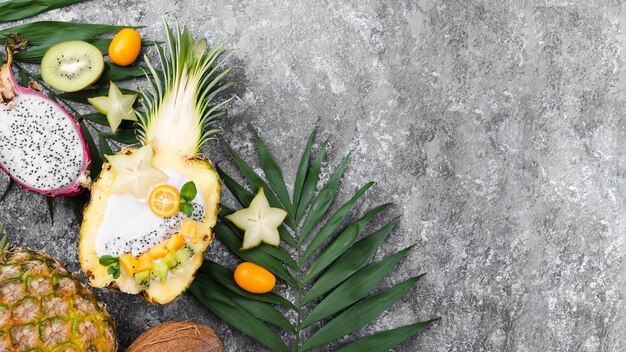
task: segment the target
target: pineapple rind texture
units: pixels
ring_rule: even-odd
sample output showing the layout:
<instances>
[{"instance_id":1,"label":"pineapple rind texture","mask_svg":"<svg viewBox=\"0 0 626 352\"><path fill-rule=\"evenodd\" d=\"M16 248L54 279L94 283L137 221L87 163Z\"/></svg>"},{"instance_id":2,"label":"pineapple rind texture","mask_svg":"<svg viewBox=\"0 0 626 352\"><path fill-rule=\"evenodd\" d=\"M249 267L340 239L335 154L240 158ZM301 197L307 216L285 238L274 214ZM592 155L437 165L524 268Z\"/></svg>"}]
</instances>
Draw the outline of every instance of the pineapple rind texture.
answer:
<instances>
[{"instance_id":1,"label":"pineapple rind texture","mask_svg":"<svg viewBox=\"0 0 626 352\"><path fill-rule=\"evenodd\" d=\"M43 351L117 351L117 342L113 318L109 315L104 304L82 283L75 277L64 269L59 262L44 253L23 249L5 252L5 256L0 262L0 351L38 350Z\"/></svg>"}]
</instances>

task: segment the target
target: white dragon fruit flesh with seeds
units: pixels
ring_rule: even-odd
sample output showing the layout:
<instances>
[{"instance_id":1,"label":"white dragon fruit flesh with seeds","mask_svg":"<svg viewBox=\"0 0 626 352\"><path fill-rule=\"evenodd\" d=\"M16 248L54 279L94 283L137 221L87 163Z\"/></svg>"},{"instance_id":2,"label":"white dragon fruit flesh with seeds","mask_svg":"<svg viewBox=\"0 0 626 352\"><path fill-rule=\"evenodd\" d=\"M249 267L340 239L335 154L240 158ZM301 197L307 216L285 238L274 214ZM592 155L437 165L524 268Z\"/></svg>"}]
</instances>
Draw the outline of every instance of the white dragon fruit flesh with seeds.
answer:
<instances>
[{"instance_id":1,"label":"white dragon fruit flesh with seeds","mask_svg":"<svg viewBox=\"0 0 626 352\"><path fill-rule=\"evenodd\" d=\"M16 182L27 190L51 196L74 195L82 192L82 186L89 183L88 170L90 155L79 125L63 107L31 87L26 88L16 84L9 61L0 68L0 167Z\"/></svg>"},{"instance_id":2,"label":"white dragon fruit flesh with seeds","mask_svg":"<svg viewBox=\"0 0 626 352\"><path fill-rule=\"evenodd\" d=\"M136 257L147 251L152 247L168 239L180 230L183 220L188 217L180 212L171 217L163 218L156 215L150 210L146 199L138 199L129 193L124 194L111 194L104 213L103 224L96 235L95 248L98 257L105 255L119 256L125 253L131 253ZM178 191L189 180L174 169L162 169L168 178L164 183L174 186ZM205 204L202 196L199 192L192 201L193 207L192 219L196 221L201 222L205 216ZM132 214L132 218L128 218L128 214Z\"/></svg>"}]
</instances>

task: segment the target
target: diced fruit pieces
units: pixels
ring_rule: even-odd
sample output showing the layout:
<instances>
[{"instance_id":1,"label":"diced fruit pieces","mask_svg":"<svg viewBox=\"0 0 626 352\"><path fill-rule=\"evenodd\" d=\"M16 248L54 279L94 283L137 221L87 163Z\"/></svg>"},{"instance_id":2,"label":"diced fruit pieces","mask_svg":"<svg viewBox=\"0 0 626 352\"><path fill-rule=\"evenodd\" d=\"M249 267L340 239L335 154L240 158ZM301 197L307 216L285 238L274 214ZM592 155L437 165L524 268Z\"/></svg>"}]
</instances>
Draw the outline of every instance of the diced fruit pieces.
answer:
<instances>
[{"instance_id":1,"label":"diced fruit pieces","mask_svg":"<svg viewBox=\"0 0 626 352\"><path fill-rule=\"evenodd\" d=\"M135 282L139 289L146 289L149 287L150 277L150 271L148 270L144 270L146 271L141 271L136 273L135 276Z\"/></svg>"},{"instance_id":2,"label":"diced fruit pieces","mask_svg":"<svg viewBox=\"0 0 626 352\"><path fill-rule=\"evenodd\" d=\"M137 271L136 266L137 268L137 261L135 257L130 253L126 253L119 256L120 265L121 265L128 275L132 275Z\"/></svg>"},{"instance_id":3,"label":"diced fruit pieces","mask_svg":"<svg viewBox=\"0 0 626 352\"><path fill-rule=\"evenodd\" d=\"M192 257L194 253L193 252L187 245L174 253L174 255L178 263L182 264L185 263L188 259Z\"/></svg>"},{"instance_id":4,"label":"diced fruit pieces","mask_svg":"<svg viewBox=\"0 0 626 352\"><path fill-rule=\"evenodd\" d=\"M163 242L159 244L154 246L148 251L148 255L153 259L159 259L165 257L168 253L168 251L165 245L165 242Z\"/></svg>"},{"instance_id":5,"label":"diced fruit pieces","mask_svg":"<svg viewBox=\"0 0 626 352\"><path fill-rule=\"evenodd\" d=\"M167 263L164 261L160 261L162 262L157 263L152 270L152 278L161 281L165 280L167 276L169 268Z\"/></svg>"},{"instance_id":6,"label":"diced fruit pieces","mask_svg":"<svg viewBox=\"0 0 626 352\"><path fill-rule=\"evenodd\" d=\"M137 261L136 270L137 272L142 271L146 271L151 269L155 266L154 265L151 258L149 254L145 253L140 256Z\"/></svg>"},{"instance_id":7,"label":"diced fruit pieces","mask_svg":"<svg viewBox=\"0 0 626 352\"><path fill-rule=\"evenodd\" d=\"M176 259L176 265L170 270L174 273L178 272L183 268L183 264L188 260L194 255L194 251L188 246L184 246L184 247L175 252L174 255Z\"/></svg>"},{"instance_id":8,"label":"diced fruit pieces","mask_svg":"<svg viewBox=\"0 0 626 352\"><path fill-rule=\"evenodd\" d=\"M196 233L196 221L192 219L184 219L180 229L180 235L181 235L188 238L195 239Z\"/></svg>"},{"instance_id":9,"label":"diced fruit pieces","mask_svg":"<svg viewBox=\"0 0 626 352\"><path fill-rule=\"evenodd\" d=\"M173 253L169 253L163 258L162 262L166 264L169 269L177 264L177 262L176 258Z\"/></svg>"},{"instance_id":10,"label":"diced fruit pieces","mask_svg":"<svg viewBox=\"0 0 626 352\"><path fill-rule=\"evenodd\" d=\"M174 234L166 243L166 249L171 252L175 252L185 244L185 238L179 234Z\"/></svg>"}]
</instances>

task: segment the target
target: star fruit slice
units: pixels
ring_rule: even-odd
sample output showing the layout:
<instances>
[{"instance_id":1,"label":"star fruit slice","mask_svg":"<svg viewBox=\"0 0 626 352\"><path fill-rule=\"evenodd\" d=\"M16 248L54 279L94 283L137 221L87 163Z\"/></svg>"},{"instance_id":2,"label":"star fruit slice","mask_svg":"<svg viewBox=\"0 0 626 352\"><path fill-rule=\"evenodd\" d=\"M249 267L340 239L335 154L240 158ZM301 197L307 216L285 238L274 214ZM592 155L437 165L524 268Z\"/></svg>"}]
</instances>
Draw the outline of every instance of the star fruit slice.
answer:
<instances>
[{"instance_id":1,"label":"star fruit slice","mask_svg":"<svg viewBox=\"0 0 626 352\"><path fill-rule=\"evenodd\" d=\"M123 94L113 82L110 82L109 95L91 98L87 99L97 110L106 116L113 134L117 129L123 120L138 121L137 115L134 110L133 105L137 98L137 94Z\"/></svg>"},{"instance_id":2,"label":"star fruit slice","mask_svg":"<svg viewBox=\"0 0 626 352\"><path fill-rule=\"evenodd\" d=\"M238 211L225 217L243 231L245 230L242 250L251 249L263 243L279 247L280 243L280 236L277 228L282 224L288 213L284 209L270 207L270 206L262 188L260 188L257 194L251 202L249 207Z\"/></svg>"},{"instance_id":3,"label":"star fruit slice","mask_svg":"<svg viewBox=\"0 0 626 352\"><path fill-rule=\"evenodd\" d=\"M164 172L153 166L152 162L153 156L153 149L151 144L148 144L128 154L128 150L122 151L115 156L105 155L111 165L113 170L116 174L115 178L111 186L111 193L131 193L137 198L142 199L146 198L151 187L156 184L165 181L168 177Z\"/></svg>"}]
</instances>

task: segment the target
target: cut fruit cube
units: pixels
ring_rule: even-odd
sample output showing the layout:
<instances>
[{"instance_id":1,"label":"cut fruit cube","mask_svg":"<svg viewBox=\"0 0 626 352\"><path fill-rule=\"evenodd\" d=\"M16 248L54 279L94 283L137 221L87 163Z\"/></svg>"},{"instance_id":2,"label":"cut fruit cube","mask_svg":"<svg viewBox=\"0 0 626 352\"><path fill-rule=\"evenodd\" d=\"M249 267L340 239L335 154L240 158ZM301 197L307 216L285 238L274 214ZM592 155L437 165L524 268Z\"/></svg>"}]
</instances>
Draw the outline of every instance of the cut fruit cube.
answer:
<instances>
[{"instance_id":1,"label":"cut fruit cube","mask_svg":"<svg viewBox=\"0 0 626 352\"><path fill-rule=\"evenodd\" d=\"M132 275L137 271L136 266L137 268L137 261L135 257L130 253L126 253L119 256L119 260L120 264L124 270L125 270L128 275Z\"/></svg>"},{"instance_id":2,"label":"cut fruit cube","mask_svg":"<svg viewBox=\"0 0 626 352\"><path fill-rule=\"evenodd\" d=\"M194 254L194 252L192 248L191 248L187 245L185 245L185 246L174 253L175 258L176 260L176 264L175 266L171 268L172 273L177 273L183 268L183 264L189 260Z\"/></svg>"},{"instance_id":3,"label":"cut fruit cube","mask_svg":"<svg viewBox=\"0 0 626 352\"><path fill-rule=\"evenodd\" d=\"M148 254L152 259L159 259L165 257L168 253L168 251L165 245L165 241L161 243L156 245L149 249Z\"/></svg>"},{"instance_id":4,"label":"cut fruit cube","mask_svg":"<svg viewBox=\"0 0 626 352\"><path fill-rule=\"evenodd\" d=\"M168 251L173 252L177 251L180 248L185 244L185 238L179 234L174 234L166 243L166 247Z\"/></svg>"},{"instance_id":5,"label":"cut fruit cube","mask_svg":"<svg viewBox=\"0 0 626 352\"><path fill-rule=\"evenodd\" d=\"M173 253L168 253L163 259L161 262L166 264L168 268L174 267L177 263L176 257L175 257Z\"/></svg>"},{"instance_id":6,"label":"cut fruit cube","mask_svg":"<svg viewBox=\"0 0 626 352\"><path fill-rule=\"evenodd\" d=\"M154 265L151 258L148 254L149 253L145 253L140 256L137 261L136 270L138 272L151 270L154 266Z\"/></svg>"},{"instance_id":7,"label":"cut fruit cube","mask_svg":"<svg viewBox=\"0 0 626 352\"><path fill-rule=\"evenodd\" d=\"M174 253L174 255L178 263L181 264L185 263L187 260L193 256L193 252L190 247L185 246L179 250Z\"/></svg>"},{"instance_id":8,"label":"cut fruit cube","mask_svg":"<svg viewBox=\"0 0 626 352\"><path fill-rule=\"evenodd\" d=\"M165 280L167 276L169 268L168 264L164 261L160 261L162 262L157 263L152 270L151 275L152 273L151 277L156 280L161 281Z\"/></svg>"},{"instance_id":9,"label":"cut fruit cube","mask_svg":"<svg viewBox=\"0 0 626 352\"><path fill-rule=\"evenodd\" d=\"M136 273L135 276L135 282L138 288L141 290L147 289L149 287L150 279L150 271L148 270L144 270L146 271L141 271Z\"/></svg>"},{"instance_id":10,"label":"cut fruit cube","mask_svg":"<svg viewBox=\"0 0 626 352\"><path fill-rule=\"evenodd\" d=\"M195 239L196 233L196 221L192 219L184 219L180 229L180 235L181 235L188 238Z\"/></svg>"}]
</instances>

